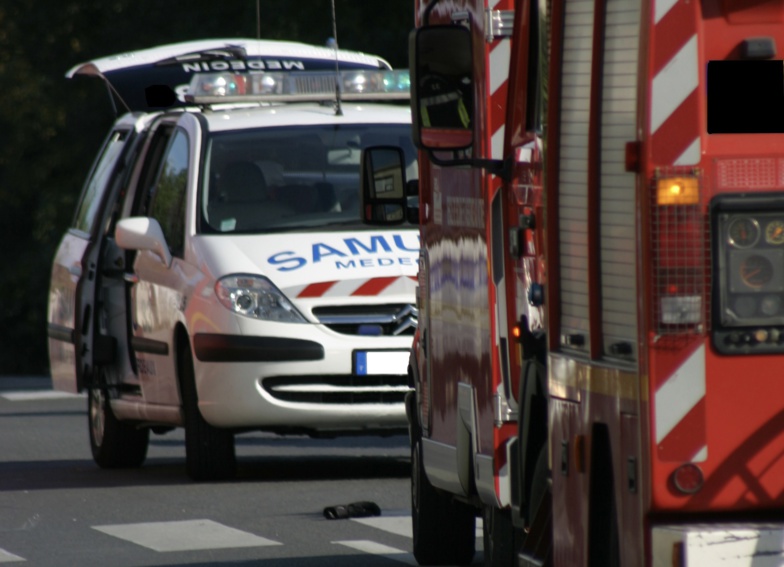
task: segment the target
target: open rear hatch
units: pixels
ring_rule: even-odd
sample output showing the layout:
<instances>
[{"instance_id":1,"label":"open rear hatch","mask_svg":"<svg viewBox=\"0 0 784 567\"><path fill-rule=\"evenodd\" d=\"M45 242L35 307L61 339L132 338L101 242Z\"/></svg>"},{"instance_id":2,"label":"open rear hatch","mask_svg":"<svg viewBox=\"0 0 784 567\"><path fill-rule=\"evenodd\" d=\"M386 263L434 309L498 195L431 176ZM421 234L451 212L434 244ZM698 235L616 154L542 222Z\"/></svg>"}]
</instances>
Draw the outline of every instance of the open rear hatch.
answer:
<instances>
[{"instance_id":1,"label":"open rear hatch","mask_svg":"<svg viewBox=\"0 0 784 567\"><path fill-rule=\"evenodd\" d=\"M294 42L234 38L192 41L165 45L100 58L77 65L66 73L66 77L85 76L97 76L105 81L112 95L112 104L119 103L119 111L150 111L185 105L184 96L194 74L222 72L243 73L257 71L333 71L338 63L341 70L374 69L391 69L389 63L379 57L356 52L320 47Z\"/></svg>"}]
</instances>

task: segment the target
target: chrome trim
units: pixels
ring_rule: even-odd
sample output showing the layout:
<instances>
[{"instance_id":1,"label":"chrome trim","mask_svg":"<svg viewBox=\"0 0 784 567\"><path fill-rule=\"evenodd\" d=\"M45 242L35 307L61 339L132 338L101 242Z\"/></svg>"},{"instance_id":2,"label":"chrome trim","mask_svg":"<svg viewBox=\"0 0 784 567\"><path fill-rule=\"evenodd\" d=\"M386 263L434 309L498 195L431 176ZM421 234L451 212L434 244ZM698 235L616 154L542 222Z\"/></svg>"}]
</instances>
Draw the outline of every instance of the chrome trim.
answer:
<instances>
[{"instance_id":1,"label":"chrome trim","mask_svg":"<svg viewBox=\"0 0 784 567\"><path fill-rule=\"evenodd\" d=\"M497 39L509 38L513 35L514 10L487 10L485 16L486 20L485 24L486 36L486 41L491 42Z\"/></svg>"}]
</instances>

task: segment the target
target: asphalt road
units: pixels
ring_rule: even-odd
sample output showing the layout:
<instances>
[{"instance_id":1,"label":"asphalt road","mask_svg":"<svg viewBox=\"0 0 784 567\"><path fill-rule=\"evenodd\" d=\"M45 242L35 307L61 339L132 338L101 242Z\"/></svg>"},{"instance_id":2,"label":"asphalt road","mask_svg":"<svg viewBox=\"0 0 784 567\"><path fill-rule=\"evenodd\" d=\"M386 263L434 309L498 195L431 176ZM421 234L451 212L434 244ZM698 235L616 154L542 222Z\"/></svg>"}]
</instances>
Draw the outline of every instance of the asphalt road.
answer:
<instances>
[{"instance_id":1,"label":"asphalt road","mask_svg":"<svg viewBox=\"0 0 784 567\"><path fill-rule=\"evenodd\" d=\"M48 566L239 566L262 565L266 567L386 567L417 564L411 554L408 437L320 440L253 433L237 436L238 476L233 482L193 483L185 475L183 431L152 436L145 466L129 470L101 470L92 462L87 434L86 398L53 393L48 378L0 378L0 563ZM323 508L367 500L378 504L382 515L350 519L326 519ZM478 551L473 564L481 565L482 553Z\"/></svg>"}]
</instances>

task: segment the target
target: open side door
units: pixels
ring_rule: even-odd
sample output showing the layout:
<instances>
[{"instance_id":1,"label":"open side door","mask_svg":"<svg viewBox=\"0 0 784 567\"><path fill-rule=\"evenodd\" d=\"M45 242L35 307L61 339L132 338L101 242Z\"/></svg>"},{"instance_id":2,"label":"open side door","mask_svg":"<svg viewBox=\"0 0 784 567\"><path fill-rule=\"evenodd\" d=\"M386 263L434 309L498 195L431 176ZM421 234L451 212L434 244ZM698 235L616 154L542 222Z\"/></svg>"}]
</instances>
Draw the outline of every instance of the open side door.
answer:
<instances>
[{"instance_id":1,"label":"open side door","mask_svg":"<svg viewBox=\"0 0 784 567\"><path fill-rule=\"evenodd\" d=\"M149 117L130 114L122 118L113 126L92 168L82 192L73 222L59 244L53 264L49 294L47 322L48 326L50 368L54 387L59 390L75 393L81 391L90 381L94 367L110 361L113 356L112 340L96 332L96 293L101 274L101 261L108 221L113 212L134 143Z\"/></svg>"}]
</instances>

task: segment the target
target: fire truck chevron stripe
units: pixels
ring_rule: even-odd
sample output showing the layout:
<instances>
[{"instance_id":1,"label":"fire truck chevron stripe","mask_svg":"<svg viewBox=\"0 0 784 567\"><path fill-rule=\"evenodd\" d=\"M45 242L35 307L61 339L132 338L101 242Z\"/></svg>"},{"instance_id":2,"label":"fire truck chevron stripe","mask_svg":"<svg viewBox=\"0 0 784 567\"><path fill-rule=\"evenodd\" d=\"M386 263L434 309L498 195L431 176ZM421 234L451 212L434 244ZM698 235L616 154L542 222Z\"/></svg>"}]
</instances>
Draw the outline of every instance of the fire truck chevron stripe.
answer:
<instances>
[{"instance_id":1,"label":"fire truck chevron stripe","mask_svg":"<svg viewBox=\"0 0 784 567\"><path fill-rule=\"evenodd\" d=\"M696 458L703 458L707 455L704 406L706 386L705 369L705 348L704 343L692 353L689 357L655 392L655 435L659 458L666 461L689 461Z\"/></svg>"},{"instance_id":2,"label":"fire truck chevron stripe","mask_svg":"<svg viewBox=\"0 0 784 567\"><path fill-rule=\"evenodd\" d=\"M683 418L676 427L671 430L658 444L658 453L660 458L665 461L704 461L707 456L707 451L704 435L693 435L694 430L704 433L704 426L706 415L705 397L703 397Z\"/></svg>"},{"instance_id":3,"label":"fire truck chevron stripe","mask_svg":"<svg viewBox=\"0 0 784 567\"><path fill-rule=\"evenodd\" d=\"M654 76L663 70L676 53L691 39L695 32L695 26L694 7L690 3L682 1L677 3L656 26L657 30L664 33L657 33L653 55L653 63L652 72Z\"/></svg>"},{"instance_id":4,"label":"fire truck chevron stripe","mask_svg":"<svg viewBox=\"0 0 784 567\"><path fill-rule=\"evenodd\" d=\"M679 0L657 0L655 7L655 23L658 23L669 11Z\"/></svg>"},{"instance_id":5,"label":"fire truck chevron stripe","mask_svg":"<svg viewBox=\"0 0 784 567\"><path fill-rule=\"evenodd\" d=\"M651 154L655 165L693 165L699 163L702 154L699 117L701 113L698 92L700 71L698 53L698 38L696 32L697 9L692 2L672 0L655 0L654 12L656 21L651 62L654 75L651 88L650 130L651 136Z\"/></svg>"},{"instance_id":6,"label":"fire truck chevron stripe","mask_svg":"<svg viewBox=\"0 0 784 567\"><path fill-rule=\"evenodd\" d=\"M699 76L697 42L696 33L654 78L652 87L651 132L655 133L673 113L698 87Z\"/></svg>"},{"instance_id":7,"label":"fire truck chevron stripe","mask_svg":"<svg viewBox=\"0 0 784 567\"><path fill-rule=\"evenodd\" d=\"M664 122L652 139L652 150L657 159L658 163L666 164L677 163L699 137L699 123L692 118L699 112L699 97L696 88L672 113L669 119ZM695 161L687 162L682 163L696 163ZM699 149L699 142L696 148Z\"/></svg>"},{"instance_id":8,"label":"fire truck chevron stripe","mask_svg":"<svg viewBox=\"0 0 784 567\"><path fill-rule=\"evenodd\" d=\"M508 75L511 56L511 39L495 39L489 47L487 56L489 100L488 117L490 139L489 142L490 146L488 150L492 159L501 159L503 155L503 147L506 115L505 111L506 106ZM488 4L489 10L513 10L513 3L508 0L491 0Z\"/></svg>"}]
</instances>

